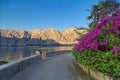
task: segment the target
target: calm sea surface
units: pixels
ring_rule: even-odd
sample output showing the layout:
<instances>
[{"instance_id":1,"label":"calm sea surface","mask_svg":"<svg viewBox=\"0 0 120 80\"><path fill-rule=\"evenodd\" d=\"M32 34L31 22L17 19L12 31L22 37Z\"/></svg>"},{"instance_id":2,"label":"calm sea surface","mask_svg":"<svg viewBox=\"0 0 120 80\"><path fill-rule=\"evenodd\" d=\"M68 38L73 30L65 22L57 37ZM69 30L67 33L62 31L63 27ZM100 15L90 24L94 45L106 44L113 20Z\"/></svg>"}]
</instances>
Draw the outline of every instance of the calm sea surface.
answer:
<instances>
[{"instance_id":1,"label":"calm sea surface","mask_svg":"<svg viewBox=\"0 0 120 80\"><path fill-rule=\"evenodd\" d=\"M1 58L6 61L10 61L9 62L21 59L25 57L32 56L32 55L36 55L36 51L40 49L40 47L0 47L0 58ZM70 50L73 48L71 47L65 47L61 46L63 47L41 47L41 50L47 52L60 51L66 50Z\"/></svg>"}]
</instances>

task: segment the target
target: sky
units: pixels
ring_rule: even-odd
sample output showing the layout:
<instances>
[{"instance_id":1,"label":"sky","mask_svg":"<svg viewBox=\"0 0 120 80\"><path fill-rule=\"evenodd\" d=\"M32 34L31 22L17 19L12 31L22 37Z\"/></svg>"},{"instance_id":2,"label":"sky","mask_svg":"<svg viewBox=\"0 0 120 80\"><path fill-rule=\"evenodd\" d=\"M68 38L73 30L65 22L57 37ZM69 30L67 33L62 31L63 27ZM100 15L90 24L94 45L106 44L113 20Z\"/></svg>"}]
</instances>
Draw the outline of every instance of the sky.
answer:
<instances>
[{"instance_id":1,"label":"sky","mask_svg":"<svg viewBox=\"0 0 120 80\"><path fill-rule=\"evenodd\" d=\"M60 30L69 29L67 28L76 27L88 27L87 25L90 21L85 18L89 15L90 15L90 12L87 11L87 9L91 9L92 7L92 5L97 4L99 0L0 0L0 29L13 29L30 30L37 29L50 28L54 28Z\"/></svg>"}]
</instances>

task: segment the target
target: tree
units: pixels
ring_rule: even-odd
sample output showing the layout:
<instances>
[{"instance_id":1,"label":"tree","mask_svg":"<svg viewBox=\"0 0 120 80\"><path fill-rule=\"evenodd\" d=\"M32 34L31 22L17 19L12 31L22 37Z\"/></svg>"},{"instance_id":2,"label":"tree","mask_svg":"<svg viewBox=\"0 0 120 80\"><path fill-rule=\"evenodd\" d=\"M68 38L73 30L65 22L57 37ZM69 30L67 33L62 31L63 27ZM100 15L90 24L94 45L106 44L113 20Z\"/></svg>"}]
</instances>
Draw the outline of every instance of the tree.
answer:
<instances>
[{"instance_id":1,"label":"tree","mask_svg":"<svg viewBox=\"0 0 120 80\"><path fill-rule=\"evenodd\" d=\"M99 1L98 5L93 5L91 12L91 15L87 17L88 20L92 20L92 21L89 25L90 28L93 29L100 19L106 16L106 15L110 15L111 11L114 9L120 9L120 2L119 4L118 0L99 0ZM102 12L104 12L104 15L102 15ZM105 10L107 11L104 11ZM106 13L105 14L105 12L106 12Z\"/></svg>"}]
</instances>

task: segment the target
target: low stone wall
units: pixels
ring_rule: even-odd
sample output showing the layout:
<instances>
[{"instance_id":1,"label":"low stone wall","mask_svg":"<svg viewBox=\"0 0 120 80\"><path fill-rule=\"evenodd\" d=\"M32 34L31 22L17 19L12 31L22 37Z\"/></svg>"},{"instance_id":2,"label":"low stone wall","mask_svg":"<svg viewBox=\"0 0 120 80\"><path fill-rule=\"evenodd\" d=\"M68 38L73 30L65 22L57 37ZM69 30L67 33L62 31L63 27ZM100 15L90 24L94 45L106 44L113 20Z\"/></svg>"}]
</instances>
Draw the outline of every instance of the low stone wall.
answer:
<instances>
[{"instance_id":1,"label":"low stone wall","mask_svg":"<svg viewBox=\"0 0 120 80\"><path fill-rule=\"evenodd\" d=\"M46 53L46 57L51 57L52 56L59 55L67 53L71 53L71 50L63 50L65 51L61 51L49 52Z\"/></svg>"},{"instance_id":2,"label":"low stone wall","mask_svg":"<svg viewBox=\"0 0 120 80\"><path fill-rule=\"evenodd\" d=\"M11 77L15 75L17 73L23 70L31 64L41 59L41 56L37 55L36 56L32 56L24 58L24 59L11 62L0 66L0 80L7 80Z\"/></svg>"},{"instance_id":3,"label":"low stone wall","mask_svg":"<svg viewBox=\"0 0 120 80\"><path fill-rule=\"evenodd\" d=\"M92 79L89 80L117 80L115 79L114 79L109 76L105 75L105 74L98 71L94 71L89 69L83 65L82 65L79 63L78 62L79 67L86 73L91 76Z\"/></svg>"}]
</instances>

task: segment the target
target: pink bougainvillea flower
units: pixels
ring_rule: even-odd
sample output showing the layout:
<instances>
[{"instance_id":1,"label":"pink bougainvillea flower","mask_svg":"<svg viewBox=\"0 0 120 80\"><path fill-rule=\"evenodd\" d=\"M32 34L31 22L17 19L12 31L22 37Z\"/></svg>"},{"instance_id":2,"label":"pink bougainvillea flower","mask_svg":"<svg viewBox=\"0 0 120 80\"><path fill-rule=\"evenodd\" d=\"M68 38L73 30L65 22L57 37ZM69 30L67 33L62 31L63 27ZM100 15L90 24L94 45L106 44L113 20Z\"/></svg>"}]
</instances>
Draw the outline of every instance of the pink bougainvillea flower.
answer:
<instances>
[{"instance_id":1,"label":"pink bougainvillea flower","mask_svg":"<svg viewBox=\"0 0 120 80\"><path fill-rule=\"evenodd\" d=\"M112 52L113 54L118 53L120 52L120 50L118 46L114 46L112 50Z\"/></svg>"},{"instance_id":2,"label":"pink bougainvillea flower","mask_svg":"<svg viewBox=\"0 0 120 80\"><path fill-rule=\"evenodd\" d=\"M99 35L103 32L105 32L107 34L115 33L116 35L120 35L120 10L116 9L117 10L113 10L111 13L111 14L115 14L119 15L117 17L115 16L110 15L103 17L99 20L97 25L96 25L94 29L93 29L88 33L86 35L82 40L78 40L78 44L76 44L74 48L77 50L82 51L86 49L98 50L98 46L100 45L101 46L107 46L108 43L107 42L103 42L97 41L99 39L97 39ZM119 49L116 45L112 50L113 53L120 53ZM106 14L108 14L106 13L110 11L106 9L104 10L103 11L103 12L97 14L103 15Z\"/></svg>"},{"instance_id":3,"label":"pink bougainvillea flower","mask_svg":"<svg viewBox=\"0 0 120 80\"><path fill-rule=\"evenodd\" d=\"M99 45L102 46L107 46L107 42L100 42Z\"/></svg>"}]
</instances>

